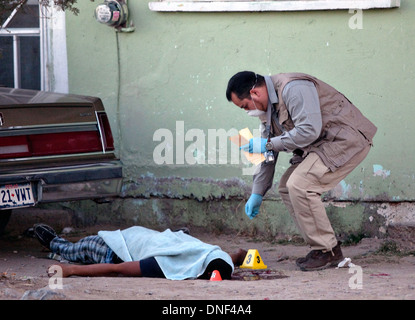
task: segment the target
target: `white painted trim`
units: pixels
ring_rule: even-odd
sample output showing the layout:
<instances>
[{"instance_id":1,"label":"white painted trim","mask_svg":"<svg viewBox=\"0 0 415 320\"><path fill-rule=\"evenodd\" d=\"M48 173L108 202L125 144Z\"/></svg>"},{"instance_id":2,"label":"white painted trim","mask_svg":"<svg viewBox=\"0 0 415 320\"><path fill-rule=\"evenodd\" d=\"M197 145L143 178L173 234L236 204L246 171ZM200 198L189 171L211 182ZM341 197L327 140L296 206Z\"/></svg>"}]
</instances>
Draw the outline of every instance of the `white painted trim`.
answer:
<instances>
[{"instance_id":1,"label":"white painted trim","mask_svg":"<svg viewBox=\"0 0 415 320\"><path fill-rule=\"evenodd\" d=\"M68 93L69 89L66 37L66 23L65 14L62 10L58 10L53 4L48 8L41 8L43 11L40 16L41 22L40 26L41 30L41 44L43 47L43 54L41 58L44 72L42 83L42 90L63 93Z\"/></svg>"},{"instance_id":2,"label":"white painted trim","mask_svg":"<svg viewBox=\"0 0 415 320\"><path fill-rule=\"evenodd\" d=\"M149 9L153 11L168 12L209 12L244 11L252 12L257 11L298 11L321 10L369 9L375 9L400 7L400 0L307 0L269 1L253 1L213 0L161 0L157 2L149 2Z\"/></svg>"},{"instance_id":3,"label":"white painted trim","mask_svg":"<svg viewBox=\"0 0 415 320\"><path fill-rule=\"evenodd\" d=\"M21 84L20 57L20 39L17 35L13 35L13 61L14 81L14 87L17 88L21 88Z\"/></svg>"},{"instance_id":4,"label":"white painted trim","mask_svg":"<svg viewBox=\"0 0 415 320\"><path fill-rule=\"evenodd\" d=\"M39 28L7 28L5 29L0 29L0 35L13 36L11 35L26 36L34 36L39 35Z\"/></svg>"}]
</instances>

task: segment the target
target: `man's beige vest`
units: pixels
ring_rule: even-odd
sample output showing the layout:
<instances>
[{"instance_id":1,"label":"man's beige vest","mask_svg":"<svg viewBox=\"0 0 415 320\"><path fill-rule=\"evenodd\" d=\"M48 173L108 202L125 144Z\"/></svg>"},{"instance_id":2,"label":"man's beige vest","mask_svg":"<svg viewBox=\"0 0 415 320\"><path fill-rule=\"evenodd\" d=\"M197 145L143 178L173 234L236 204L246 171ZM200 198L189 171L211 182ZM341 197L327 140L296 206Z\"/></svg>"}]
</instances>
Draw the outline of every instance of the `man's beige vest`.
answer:
<instances>
[{"instance_id":1,"label":"man's beige vest","mask_svg":"<svg viewBox=\"0 0 415 320\"><path fill-rule=\"evenodd\" d=\"M370 145L377 130L376 126L371 122L342 94L332 87L320 80L310 75L299 73L281 73L271 77L280 102L274 106L278 115L279 123L288 131L294 128L294 124L282 98L282 93L286 84L294 80L307 80L314 83L318 93L322 118L322 130L319 138L310 145L304 148L305 154L312 152L316 152L328 168L332 171L343 165L358 153Z\"/></svg>"}]
</instances>

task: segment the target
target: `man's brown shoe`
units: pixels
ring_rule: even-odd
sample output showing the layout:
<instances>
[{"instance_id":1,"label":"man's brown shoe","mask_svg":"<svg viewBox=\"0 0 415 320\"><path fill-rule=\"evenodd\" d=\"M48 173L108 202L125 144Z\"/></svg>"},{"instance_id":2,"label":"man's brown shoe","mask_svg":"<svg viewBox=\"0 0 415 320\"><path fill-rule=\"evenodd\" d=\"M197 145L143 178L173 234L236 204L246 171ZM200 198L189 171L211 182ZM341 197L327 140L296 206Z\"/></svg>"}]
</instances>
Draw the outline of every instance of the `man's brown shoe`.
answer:
<instances>
[{"instance_id":1,"label":"man's brown shoe","mask_svg":"<svg viewBox=\"0 0 415 320\"><path fill-rule=\"evenodd\" d=\"M321 250L314 250L310 251L305 258L300 258L296 260L296 264L299 266L302 271L315 271L337 266L339 262L341 262L344 258L340 246L342 242L338 242L338 244L330 251L324 252Z\"/></svg>"}]
</instances>

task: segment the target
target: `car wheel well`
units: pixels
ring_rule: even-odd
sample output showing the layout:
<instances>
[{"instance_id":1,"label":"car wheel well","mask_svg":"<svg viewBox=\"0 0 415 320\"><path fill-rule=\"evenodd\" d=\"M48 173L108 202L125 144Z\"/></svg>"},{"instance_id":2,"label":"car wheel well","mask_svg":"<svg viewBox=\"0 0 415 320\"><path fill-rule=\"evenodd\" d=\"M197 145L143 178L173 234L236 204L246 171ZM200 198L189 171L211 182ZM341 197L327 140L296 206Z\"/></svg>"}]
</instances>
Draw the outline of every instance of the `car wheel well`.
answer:
<instances>
[{"instance_id":1,"label":"car wheel well","mask_svg":"<svg viewBox=\"0 0 415 320\"><path fill-rule=\"evenodd\" d=\"M1 210L0 213L0 235L2 235L4 230L8 223L12 212L11 208L6 210Z\"/></svg>"}]
</instances>

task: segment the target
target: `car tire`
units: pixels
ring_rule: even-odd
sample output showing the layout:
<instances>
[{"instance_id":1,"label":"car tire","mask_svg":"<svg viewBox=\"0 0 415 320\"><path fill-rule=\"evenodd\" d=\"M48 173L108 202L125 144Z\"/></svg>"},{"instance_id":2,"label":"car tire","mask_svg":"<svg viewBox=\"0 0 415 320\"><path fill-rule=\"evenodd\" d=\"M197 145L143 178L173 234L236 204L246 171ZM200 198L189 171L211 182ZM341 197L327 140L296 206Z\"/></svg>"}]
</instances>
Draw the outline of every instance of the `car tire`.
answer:
<instances>
[{"instance_id":1,"label":"car tire","mask_svg":"<svg viewBox=\"0 0 415 320\"><path fill-rule=\"evenodd\" d=\"M9 221L12 211L11 209L7 210L0 210L0 236L2 235L4 230L6 226Z\"/></svg>"}]
</instances>

